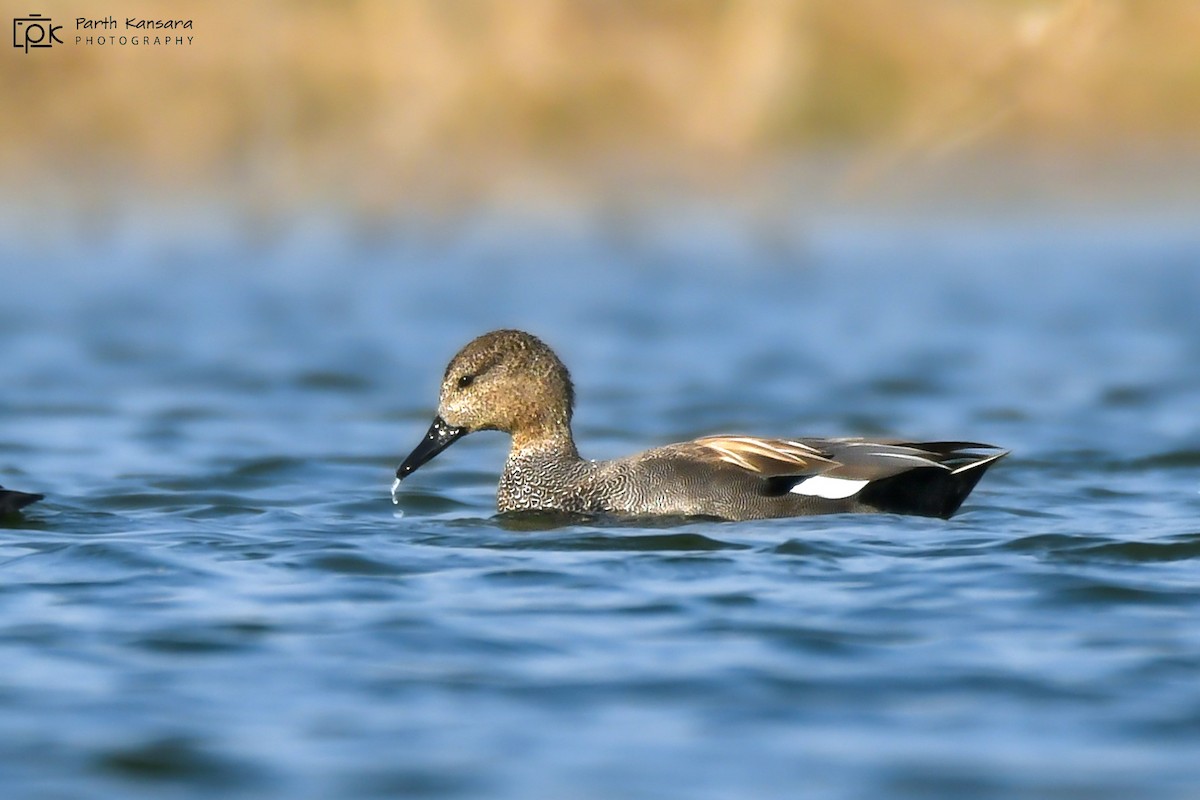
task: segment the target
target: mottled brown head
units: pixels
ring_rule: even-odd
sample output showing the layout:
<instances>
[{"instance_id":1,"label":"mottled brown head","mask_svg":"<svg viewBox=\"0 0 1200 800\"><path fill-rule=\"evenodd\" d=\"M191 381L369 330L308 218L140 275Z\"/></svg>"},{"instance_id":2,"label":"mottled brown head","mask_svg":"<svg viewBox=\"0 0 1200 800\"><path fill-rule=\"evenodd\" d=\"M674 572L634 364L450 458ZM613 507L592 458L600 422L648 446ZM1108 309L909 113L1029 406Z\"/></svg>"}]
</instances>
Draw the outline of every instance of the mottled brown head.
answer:
<instances>
[{"instance_id":1,"label":"mottled brown head","mask_svg":"<svg viewBox=\"0 0 1200 800\"><path fill-rule=\"evenodd\" d=\"M480 336L464 347L450 362L443 377L438 413L447 424L471 430L501 430L517 437L551 435L568 430L573 408L573 387L566 368L550 348L538 338L519 330L498 330Z\"/></svg>"},{"instance_id":2,"label":"mottled brown head","mask_svg":"<svg viewBox=\"0 0 1200 800\"><path fill-rule=\"evenodd\" d=\"M398 468L393 497L401 480L467 433L482 430L500 430L513 435L514 447L547 446L574 451L570 430L574 393L567 369L549 347L536 337L518 330L498 330L480 336L464 347L450 362L443 377L437 416L423 440Z\"/></svg>"}]
</instances>

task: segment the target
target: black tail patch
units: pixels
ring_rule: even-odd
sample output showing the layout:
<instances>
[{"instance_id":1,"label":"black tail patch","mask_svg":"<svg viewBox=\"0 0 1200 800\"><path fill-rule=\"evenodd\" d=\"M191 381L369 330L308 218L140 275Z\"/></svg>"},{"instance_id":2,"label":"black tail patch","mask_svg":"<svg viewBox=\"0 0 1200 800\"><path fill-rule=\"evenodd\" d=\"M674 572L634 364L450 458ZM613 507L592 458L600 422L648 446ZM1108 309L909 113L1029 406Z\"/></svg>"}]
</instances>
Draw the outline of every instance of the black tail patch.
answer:
<instances>
[{"instance_id":1,"label":"black tail patch","mask_svg":"<svg viewBox=\"0 0 1200 800\"><path fill-rule=\"evenodd\" d=\"M957 472L932 467L914 469L886 478L871 482L860 491L857 497L859 502L883 512L934 517L949 519L958 509L994 461L989 460Z\"/></svg>"}]
</instances>

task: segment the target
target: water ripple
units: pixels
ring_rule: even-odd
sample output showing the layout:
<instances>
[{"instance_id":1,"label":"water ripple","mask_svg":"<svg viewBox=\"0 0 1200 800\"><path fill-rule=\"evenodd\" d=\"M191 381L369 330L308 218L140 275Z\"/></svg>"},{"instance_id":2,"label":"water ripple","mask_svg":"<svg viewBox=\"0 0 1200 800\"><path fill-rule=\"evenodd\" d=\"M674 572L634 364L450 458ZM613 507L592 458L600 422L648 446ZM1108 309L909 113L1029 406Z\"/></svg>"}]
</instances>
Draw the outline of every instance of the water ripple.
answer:
<instances>
[{"instance_id":1,"label":"water ripple","mask_svg":"<svg viewBox=\"0 0 1200 800\"><path fill-rule=\"evenodd\" d=\"M638 233L525 231L493 222L439 234L414 226L381 245L323 244L319 234L284 247L208 244L203 263L179 263L155 249L85 254L63 266L45 258L0 296L6 376L0 435L0 484L48 495L22 516L0 520L0 760L6 796L127 798L526 797L1042 797L1190 799L1200 782L1200 668L1198 358L1194 225L1165 254L1153 235L1136 247L1097 247L1094 236L1029 238L1021 229L891 231L855 222L802 221L792 258L757 259L752 248L721 264L707 224L673 233L698 260L639 244ZM482 328L517 324L539 332L568 358L578 391L580 450L601 458L705 433L975 437L1011 448L951 521L872 515L724 523L695 519L630 520L494 513L506 442L501 434L469 436L407 481L397 507L387 493L396 467L433 415L444 359Z\"/></svg>"}]
</instances>

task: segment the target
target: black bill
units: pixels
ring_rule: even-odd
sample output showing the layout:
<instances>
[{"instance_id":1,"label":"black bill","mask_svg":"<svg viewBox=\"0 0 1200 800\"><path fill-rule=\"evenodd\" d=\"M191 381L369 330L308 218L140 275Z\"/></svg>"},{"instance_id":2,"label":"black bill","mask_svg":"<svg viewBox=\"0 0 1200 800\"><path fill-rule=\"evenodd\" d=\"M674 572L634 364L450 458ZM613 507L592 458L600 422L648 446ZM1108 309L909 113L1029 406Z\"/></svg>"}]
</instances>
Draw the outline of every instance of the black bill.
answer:
<instances>
[{"instance_id":1,"label":"black bill","mask_svg":"<svg viewBox=\"0 0 1200 800\"><path fill-rule=\"evenodd\" d=\"M425 436L399 467L396 472L396 479L392 488L393 501L395 501L401 481L468 432L466 428L449 426L439 415L434 420Z\"/></svg>"}]
</instances>

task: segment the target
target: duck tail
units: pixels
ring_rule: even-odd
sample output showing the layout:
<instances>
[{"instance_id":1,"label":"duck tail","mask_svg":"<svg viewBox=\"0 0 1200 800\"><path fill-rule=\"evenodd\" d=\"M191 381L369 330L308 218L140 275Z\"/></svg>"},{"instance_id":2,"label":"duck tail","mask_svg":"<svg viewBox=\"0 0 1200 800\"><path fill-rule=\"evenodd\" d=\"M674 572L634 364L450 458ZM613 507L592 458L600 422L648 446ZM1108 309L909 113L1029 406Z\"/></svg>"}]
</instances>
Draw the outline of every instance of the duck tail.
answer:
<instances>
[{"instance_id":1,"label":"duck tail","mask_svg":"<svg viewBox=\"0 0 1200 800\"><path fill-rule=\"evenodd\" d=\"M920 467L871 482L859 492L858 501L881 512L936 517L947 519L953 516L990 466L1008 454L1007 450L986 456L974 458L949 469L932 467Z\"/></svg>"}]
</instances>

